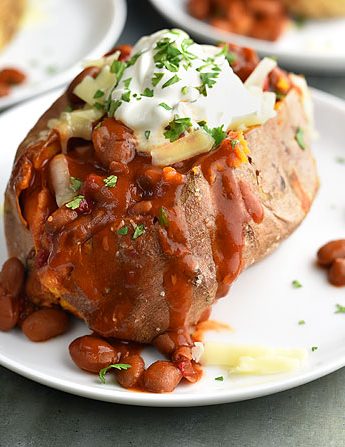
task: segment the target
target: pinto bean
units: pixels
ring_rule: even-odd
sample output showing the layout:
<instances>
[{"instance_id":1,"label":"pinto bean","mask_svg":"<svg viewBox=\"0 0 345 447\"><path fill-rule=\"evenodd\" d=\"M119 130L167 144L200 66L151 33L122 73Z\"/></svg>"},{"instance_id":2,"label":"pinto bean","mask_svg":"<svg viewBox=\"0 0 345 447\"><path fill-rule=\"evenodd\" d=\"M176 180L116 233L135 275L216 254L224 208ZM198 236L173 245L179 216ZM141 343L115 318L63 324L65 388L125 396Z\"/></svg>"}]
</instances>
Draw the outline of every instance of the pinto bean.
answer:
<instances>
[{"instance_id":1,"label":"pinto bean","mask_svg":"<svg viewBox=\"0 0 345 447\"><path fill-rule=\"evenodd\" d=\"M11 87L8 84L4 83L0 83L0 97L8 96L9 95L11 91Z\"/></svg>"},{"instance_id":2,"label":"pinto bean","mask_svg":"<svg viewBox=\"0 0 345 447\"><path fill-rule=\"evenodd\" d=\"M1 70L0 71L0 83L4 83L10 85L16 85L20 84L24 82L26 78L26 75L22 72L17 69L13 68L6 68Z\"/></svg>"},{"instance_id":3,"label":"pinto bean","mask_svg":"<svg viewBox=\"0 0 345 447\"><path fill-rule=\"evenodd\" d=\"M329 281L332 285L340 287L341 286L345 286L345 258L338 258L333 261L333 262L328 272L328 279Z\"/></svg>"},{"instance_id":4,"label":"pinto bean","mask_svg":"<svg viewBox=\"0 0 345 447\"><path fill-rule=\"evenodd\" d=\"M158 351L165 355L169 357L173 353L176 348L176 346L174 340L170 337L169 333L163 333L155 338L153 341L153 345L157 348Z\"/></svg>"},{"instance_id":5,"label":"pinto bean","mask_svg":"<svg viewBox=\"0 0 345 447\"><path fill-rule=\"evenodd\" d=\"M131 388L137 385L141 378L145 370L145 364L143 358L137 354L133 354L135 355L130 355L123 360L127 364L131 365L131 368L126 370L116 371L115 373L117 381L122 387L127 388Z\"/></svg>"},{"instance_id":6,"label":"pinto bean","mask_svg":"<svg viewBox=\"0 0 345 447\"><path fill-rule=\"evenodd\" d=\"M66 332L69 326L69 319L67 314L61 310L55 309L41 309L34 312L25 319L22 325L22 331L31 341L38 342L45 341L49 339L62 334Z\"/></svg>"},{"instance_id":7,"label":"pinto bean","mask_svg":"<svg viewBox=\"0 0 345 447\"><path fill-rule=\"evenodd\" d=\"M113 118L107 118L102 121L100 126L95 127L92 133L92 139L97 157L98 157L104 167L109 168L112 162L115 161L126 164L127 164L134 159L136 147L135 139L131 130L123 124Z\"/></svg>"},{"instance_id":8,"label":"pinto bean","mask_svg":"<svg viewBox=\"0 0 345 447\"><path fill-rule=\"evenodd\" d=\"M18 258L12 257L5 262L2 268L0 276L0 283L5 292L6 293L14 297L18 296L21 290L23 284L25 272L24 267L22 263Z\"/></svg>"},{"instance_id":9,"label":"pinto bean","mask_svg":"<svg viewBox=\"0 0 345 447\"><path fill-rule=\"evenodd\" d=\"M70 344L69 351L72 359L78 367L89 372L98 373L101 369L118 362L120 355L111 345L104 340L98 337L90 335L83 336L76 339Z\"/></svg>"},{"instance_id":10,"label":"pinto bean","mask_svg":"<svg viewBox=\"0 0 345 447\"><path fill-rule=\"evenodd\" d=\"M85 102L78 97L73 93L73 92L77 85L81 83L81 82L86 76L90 76L94 78L96 78L100 71L100 68L95 66L91 66L86 68L74 78L70 84L67 89L67 96L70 102L76 105Z\"/></svg>"},{"instance_id":11,"label":"pinto bean","mask_svg":"<svg viewBox=\"0 0 345 447\"><path fill-rule=\"evenodd\" d=\"M174 366L171 362L167 361L157 361L151 365L145 372L143 376L143 381L144 389L150 392L159 393L163 393L172 392L176 387L182 378L182 374L179 369Z\"/></svg>"},{"instance_id":12,"label":"pinto bean","mask_svg":"<svg viewBox=\"0 0 345 447\"><path fill-rule=\"evenodd\" d=\"M318 250L317 255L318 263L322 266L330 266L336 258L345 258L345 239L341 239L339 240L335 240L329 242L323 246Z\"/></svg>"},{"instance_id":13,"label":"pinto bean","mask_svg":"<svg viewBox=\"0 0 345 447\"><path fill-rule=\"evenodd\" d=\"M18 321L19 317L19 299L10 295L6 294L2 294L1 287L0 290L0 331L8 331L15 327Z\"/></svg>"},{"instance_id":14,"label":"pinto bean","mask_svg":"<svg viewBox=\"0 0 345 447\"><path fill-rule=\"evenodd\" d=\"M74 221L78 216L78 212L64 206L59 208L50 215L47 220L45 224L45 229L48 233L53 234L61 230L62 227Z\"/></svg>"}]
</instances>

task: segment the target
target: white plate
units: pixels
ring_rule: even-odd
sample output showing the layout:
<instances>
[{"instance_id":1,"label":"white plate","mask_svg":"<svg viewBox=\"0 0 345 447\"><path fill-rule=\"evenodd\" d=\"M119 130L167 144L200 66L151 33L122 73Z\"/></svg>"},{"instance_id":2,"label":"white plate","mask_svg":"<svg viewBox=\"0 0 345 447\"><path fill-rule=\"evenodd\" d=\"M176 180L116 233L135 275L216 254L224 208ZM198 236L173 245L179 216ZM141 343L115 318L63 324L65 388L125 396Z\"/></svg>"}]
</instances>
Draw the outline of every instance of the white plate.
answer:
<instances>
[{"instance_id":1,"label":"white plate","mask_svg":"<svg viewBox=\"0 0 345 447\"><path fill-rule=\"evenodd\" d=\"M308 20L300 28L293 24L278 41L274 43L222 31L204 22L194 18L187 13L186 6L188 0L150 0L159 12L176 25L200 38L210 42L228 41L253 48L262 55L275 56L279 59L279 64L296 70L328 74L335 73L343 74L345 69L345 19Z\"/></svg>"},{"instance_id":2,"label":"white plate","mask_svg":"<svg viewBox=\"0 0 345 447\"><path fill-rule=\"evenodd\" d=\"M23 100L61 85L71 80L81 69L81 60L97 58L111 49L122 32L126 18L126 0L28 0L28 10L22 26L16 36L0 54L0 68L11 66L21 69L27 76L26 82L19 86L12 89L11 94L0 99L0 110Z\"/></svg>"},{"instance_id":3,"label":"white plate","mask_svg":"<svg viewBox=\"0 0 345 447\"><path fill-rule=\"evenodd\" d=\"M309 360L303 369L291 374L256 377L230 377L221 382L215 381L214 377L227 374L219 368L205 368L204 378L198 384L181 386L172 394L159 395L133 392L120 388L109 377L106 386L99 383L97 376L81 372L70 360L67 347L74 338L89 331L79 321L68 334L41 344L30 343L19 330L0 334L0 364L36 381L67 392L101 400L138 405L165 406L184 406L205 405L243 400L273 393L301 385L345 366L345 314L334 314L336 303L345 305L344 290L328 285L324 273L314 265L315 253L318 247L330 239L344 237L344 216L345 202L344 189L345 165L336 162L336 157L345 157L345 102L315 90L316 121L320 136L315 145L315 155L318 163L322 186L309 216L296 232L271 256L242 274L233 287L229 297L222 299L214 308L212 318L229 323L236 332L217 334L221 340L281 347L305 347L309 353ZM0 194L3 194L16 148L33 123L57 96L56 92L29 102L5 113L0 118L1 149L0 154ZM1 216L0 251L0 264L5 260L6 253ZM153 349L146 349L144 355L149 363L158 356ZM304 287L295 290L291 285L293 279L299 279ZM298 326L298 320L306 320L306 325ZM318 346L318 350L311 353L311 346Z\"/></svg>"}]
</instances>

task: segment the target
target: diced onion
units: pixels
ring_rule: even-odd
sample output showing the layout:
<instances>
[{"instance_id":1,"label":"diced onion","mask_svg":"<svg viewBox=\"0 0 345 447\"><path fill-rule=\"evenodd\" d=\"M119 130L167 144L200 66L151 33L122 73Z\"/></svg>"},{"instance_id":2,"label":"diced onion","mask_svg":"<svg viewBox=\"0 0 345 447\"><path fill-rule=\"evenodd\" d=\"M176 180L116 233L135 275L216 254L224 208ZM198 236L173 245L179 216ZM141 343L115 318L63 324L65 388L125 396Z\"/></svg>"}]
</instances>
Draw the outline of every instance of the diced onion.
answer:
<instances>
[{"instance_id":1,"label":"diced onion","mask_svg":"<svg viewBox=\"0 0 345 447\"><path fill-rule=\"evenodd\" d=\"M72 200L75 194L70 187L70 174L66 157L62 154L57 154L51 161L49 166L52 185L55 193L56 202L59 207Z\"/></svg>"},{"instance_id":2,"label":"diced onion","mask_svg":"<svg viewBox=\"0 0 345 447\"><path fill-rule=\"evenodd\" d=\"M253 71L249 76L244 83L246 87L250 87L254 86L263 89L266 79L269 73L277 66L277 62L271 58L265 57L259 63Z\"/></svg>"}]
</instances>

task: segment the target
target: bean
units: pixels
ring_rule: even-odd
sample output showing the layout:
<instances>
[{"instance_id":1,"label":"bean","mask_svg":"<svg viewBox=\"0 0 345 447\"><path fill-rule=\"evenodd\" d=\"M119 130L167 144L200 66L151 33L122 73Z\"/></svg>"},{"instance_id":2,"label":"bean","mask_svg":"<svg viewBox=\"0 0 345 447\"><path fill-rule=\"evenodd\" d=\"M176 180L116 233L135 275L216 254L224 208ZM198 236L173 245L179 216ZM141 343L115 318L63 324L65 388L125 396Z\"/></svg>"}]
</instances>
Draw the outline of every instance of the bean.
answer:
<instances>
[{"instance_id":1,"label":"bean","mask_svg":"<svg viewBox=\"0 0 345 447\"><path fill-rule=\"evenodd\" d=\"M7 294L1 294L1 288L0 291L0 331L8 331L15 327L18 321L19 315L19 301L17 298Z\"/></svg>"},{"instance_id":2,"label":"bean","mask_svg":"<svg viewBox=\"0 0 345 447\"><path fill-rule=\"evenodd\" d=\"M25 271L22 262L17 258L14 257L7 260L3 265L0 278L0 282L2 286L6 293L12 296L17 297L21 290L23 284Z\"/></svg>"},{"instance_id":3,"label":"bean","mask_svg":"<svg viewBox=\"0 0 345 447\"><path fill-rule=\"evenodd\" d=\"M132 367L126 370L116 371L115 373L117 381L122 387L127 388L131 388L137 385L141 378L145 370L145 364L143 359L139 354L130 355L123 360L127 365L128 363Z\"/></svg>"},{"instance_id":4,"label":"bean","mask_svg":"<svg viewBox=\"0 0 345 447\"><path fill-rule=\"evenodd\" d=\"M83 100L82 100L73 93L75 88L76 88L86 76L90 76L94 78L96 78L100 71L100 68L95 66L91 66L86 68L74 78L70 84L67 89L67 96L69 100L72 104L80 104L84 102Z\"/></svg>"},{"instance_id":5,"label":"bean","mask_svg":"<svg viewBox=\"0 0 345 447\"><path fill-rule=\"evenodd\" d=\"M31 341L38 342L45 341L49 339L62 334L66 332L69 326L69 319L67 314L61 310L55 309L41 309L34 312L25 319L22 325L22 331Z\"/></svg>"},{"instance_id":6,"label":"bean","mask_svg":"<svg viewBox=\"0 0 345 447\"><path fill-rule=\"evenodd\" d=\"M8 84L4 83L0 83L0 97L8 96L9 95L11 91L11 87Z\"/></svg>"},{"instance_id":7,"label":"bean","mask_svg":"<svg viewBox=\"0 0 345 447\"><path fill-rule=\"evenodd\" d=\"M176 348L176 346L174 340L170 337L169 333L165 333L158 336L153 340L153 344L157 349L158 351L167 356L169 356L173 353Z\"/></svg>"},{"instance_id":8,"label":"bean","mask_svg":"<svg viewBox=\"0 0 345 447\"><path fill-rule=\"evenodd\" d=\"M210 10L210 1L208 0L190 0L188 3L188 12L193 16L200 20L204 20L208 17Z\"/></svg>"},{"instance_id":9,"label":"bean","mask_svg":"<svg viewBox=\"0 0 345 447\"><path fill-rule=\"evenodd\" d=\"M152 207L152 202L150 201L143 201L135 203L131 208L130 207L129 213L133 215L140 215L147 214L151 211Z\"/></svg>"},{"instance_id":10,"label":"bean","mask_svg":"<svg viewBox=\"0 0 345 447\"><path fill-rule=\"evenodd\" d=\"M333 262L328 272L328 279L331 284L335 286L345 286L345 258L338 258L333 261Z\"/></svg>"},{"instance_id":11,"label":"bean","mask_svg":"<svg viewBox=\"0 0 345 447\"><path fill-rule=\"evenodd\" d=\"M23 83L26 78L25 74L17 69L11 68L5 68L7 69L2 69L0 72L0 83L4 83L10 85L15 85Z\"/></svg>"},{"instance_id":12,"label":"bean","mask_svg":"<svg viewBox=\"0 0 345 447\"><path fill-rule=\"evenodd\" d=\"M78 367L89 372L98 373L101 369L118 362L120 356L111 345L104 340L95 336L87 335L88 336L83 336L76 339L70 344L69 351L72 359Z\"/></svg>"},{"instance_id":13,"label":"bean","mask_svg":"<svg viewBox=\"0 0 345 447\"><path fill-rule=\"evenodd\" d=\"M145 371L143 377L143 381L144 389L150 392L159 393L163 393L172 392L176 387L181 380L182 379L182 375L179 369L174 366L171 362L167 361L156 361Z\"/></svg>"},{"instance_id":14,"label":"bean","mask_svg":"<svg viewBox=\"0 0 345 447\"><path fill-rule=\"evenodd\" d=\"M339 240L336 240L329 242L323 246L318 250L317 255L318 263L322 266L330 266L335 259L340 258L345 258L345 242L344 238Z\"/></svg>"}]
</instances>

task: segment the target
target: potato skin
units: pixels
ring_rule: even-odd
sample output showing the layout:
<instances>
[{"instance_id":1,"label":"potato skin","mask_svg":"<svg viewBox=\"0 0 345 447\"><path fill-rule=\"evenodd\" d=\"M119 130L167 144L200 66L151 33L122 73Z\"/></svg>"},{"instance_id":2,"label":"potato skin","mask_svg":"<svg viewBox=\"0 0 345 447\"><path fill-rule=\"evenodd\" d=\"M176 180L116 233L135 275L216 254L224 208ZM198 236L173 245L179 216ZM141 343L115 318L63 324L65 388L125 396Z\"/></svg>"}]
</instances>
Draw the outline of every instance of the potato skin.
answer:
<instances>
[{"instance_id":1,"label":"potato skin","mask_svg":"<svg viewBox=\"0 0 345 447\"><path fill-rule=\"evenodd\" d=\"M318 188L318 180L315 163L311 153L308 132L305 131L306 150L301 150L295 139L297 127L308 129L307 120L300 97L296 90L292 90L283 102L276 117L265 124L248 132L246 137L251 151L251 162L235 170L236 179L246 181L254 192L261 200L265 214L263 222L259 225L251 221L245 228L245 240L243 256L243 269L267 255L300 224L308 212ZM137 272L140 286L131 296L131 311L119 326L99 327L97 317L90 319L87 315L91 308L97 310L97 302L91 302L87 296L80 296L80 291L76 285L59 297L47 296L53 302L63 299L62 305L84 319L91 328L103 336L109 336L146 343L151 342L156 336L165 332L169 326L169 308L167 300L161 295L163 279L167 261L160 245L158 224L151 226L144 238L139 238L135 246L136 256L129 256L125 246L119 250L118 262ZM188 173L188 179L178 204L185 224L189 231L188 247L198 260L198 264L193 289L192 303L186 321L191 325L197 323L203 313L215 300L217 287L216 268L213 258L210 228L215 228L216 209L209 185L201 170L196 168ZM33 245L31 234L24 226L18 215L14 187L16 175L15 167L6 192L5 209L5 228L9 254L25 260ZM63 96L44 114L18 149L16 160L26 152L28 143L35 140L40 130L45 129L49 118L58 115L66 107L66 97Z\"/></svg>"}]
</instances>

